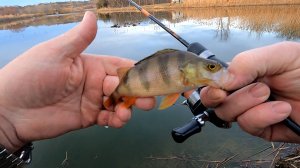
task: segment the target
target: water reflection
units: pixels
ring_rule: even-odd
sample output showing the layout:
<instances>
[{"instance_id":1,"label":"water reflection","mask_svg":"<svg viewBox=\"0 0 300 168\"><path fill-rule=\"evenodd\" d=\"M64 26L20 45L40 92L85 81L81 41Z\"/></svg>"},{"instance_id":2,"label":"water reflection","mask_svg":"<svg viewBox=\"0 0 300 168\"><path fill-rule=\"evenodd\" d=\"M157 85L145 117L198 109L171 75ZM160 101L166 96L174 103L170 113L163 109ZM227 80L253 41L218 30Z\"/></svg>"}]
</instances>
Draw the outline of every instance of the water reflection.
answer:
<instances>
[{"instance_id":1,"label":"water reflection","mask_svg":"<svg viewBox=\"0 0 300 168\"><path fill-rule=\"evenodd\" d=\"M213 26L216 32L216 36L221 40L226 40L229 38L231 29L240 29L247 30L250 32L254 32L260 35L265 32L275 32L278 37L289 39L296 39L300 38L300 22L299 18L300 14L300 6L295 5L293 6L268 6L270 7L262 6L214 8L208 8L184 9L168 11L152 11L150 12L160 20L164 19L171 23L178 23L189 20L192 20L200 25ZM22 31L26 27L30 26L47 25L60 24L80 21L84 13L73 13L75 14L46 16L34 18L28 18L24 20L18 20L6 23L0 22L0 29L8 29L14 31ZM140 12L128 12L124 13L98 13L99 18L105 22L112 22L115 26L112 28L117 28L122 26L135 25L147 20Z\"/></svg>"},{"instance_id":2,"label":"water reflection","mask_svg":"<svg viewBox=\"0 0 300 168\"><path fill-rule=\"evenodd\" d=\"M230 34L230 29L241 29L256 33L260 35L265 32L276 32L277 35L286 39L295 39L300 38L300 20L298 19L300 15L300 6L295 6L271 6L267 7L263 6L243 7L219 8L209 8L189 9L185 9L173 11L163 11L153 12L151 13L159 19L165 19L172 23L179 23L184 21L191 20L201 25L212 26L216 29L216 36L223 40L227 40ZM132 12L128 12L125 16L123 13L101 14L98 15L102 20L107 21L111 21L115 24L119 25L123 25L130 20L135 23L143 22L146 18L139 13Z\"/></svg>"}]
</instances>

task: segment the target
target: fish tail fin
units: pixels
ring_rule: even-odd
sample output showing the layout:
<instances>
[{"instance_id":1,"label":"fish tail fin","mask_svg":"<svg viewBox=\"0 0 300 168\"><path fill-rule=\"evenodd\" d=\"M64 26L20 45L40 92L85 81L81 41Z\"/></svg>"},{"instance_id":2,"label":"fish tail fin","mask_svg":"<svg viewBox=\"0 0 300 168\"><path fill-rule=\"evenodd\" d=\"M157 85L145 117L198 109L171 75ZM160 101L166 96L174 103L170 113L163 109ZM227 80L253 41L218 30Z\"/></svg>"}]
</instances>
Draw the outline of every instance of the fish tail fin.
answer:
<instances>
[{"instance_id":1,"label":"fish tail fin","mask_svg":"<svg viewBox=\"0 0 300 168\"><path fill-rule=\"evenodd\" d=\"M103 104L105 108L105 109L109 110L113 110L112 109L116 104L120 102L120 98L121 98L118 93L115 92L111 94L108 98L108 99L103 102Z\"/></svg>"},{"instance_id":2,"label":"fish tail fin","mask_svg":"<svg viewBox=\"0 0 300 168\"><path fill-rule=\"evenodd\" d=\"M109 98L103 102L103 104L106 110L107 108L107 110L110 109L111 105L112 107L114 103L113 104L113 100L111 96Z\"/></svg>"},{"instance_id":3,"label":"fish tail fin","mask_svg":"<svg viewBox=\"0 0 300 168\"><path fill-rule=\"evenodd\" d=\"M136 98L137 97L125 97L123 98L124 104L123 102L122 107L126 108L130 108L131 106L135 104Z\"/></svg>"},{"instance_id":4,"label":"fish tail fin","mask_svg":"<svg viewBox=\"0 0 300 168\"><path fill-rule=\"evenodd\" d=\"M105 106L105 109L109 110L113 110L113 107L117 105L117 104L121 102L121 96L117 93L116 92L111 95L110 95L108 99L103 102L104 108ZM123 102L123 103L119 104L124 108L130 108L131 106L135 104L136 98L137 97L124 97L122 98Z\"/></svg>"}]
</instances>

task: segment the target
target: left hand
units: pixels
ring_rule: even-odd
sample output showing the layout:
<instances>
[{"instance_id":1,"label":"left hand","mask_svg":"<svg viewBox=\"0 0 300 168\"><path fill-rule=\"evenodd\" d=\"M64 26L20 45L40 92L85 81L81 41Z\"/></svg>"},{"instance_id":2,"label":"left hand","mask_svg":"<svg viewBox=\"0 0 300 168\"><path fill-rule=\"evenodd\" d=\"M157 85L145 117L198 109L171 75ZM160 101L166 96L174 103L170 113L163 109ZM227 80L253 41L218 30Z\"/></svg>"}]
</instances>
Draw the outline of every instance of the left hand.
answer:
<instances>
[{"instance_id":1,"label":"left hand","mask_svg":"<svg viewBox=\"0 0 300 168\"><path fill-rule=\"evenodd\" d=\"M216 115L222 119L229 122L236 121L242 129L252 135L257 136L269 141L274 141L293 142L300 143L300 137L282 123L283 120L289 117L297 123L300 124L300 85L299 81L300 77L300 43L294 42L282 42L277 44L250 50L239 54L233 59L229 66L228 70L234 77L225 84L224 88L229 91L235 90L236 91L229 95L225 91L211 87L207 87L201 90L201 99L203 104L208 107L215 107ZM271 91L276 101L267 101ZM258 81L254 83L251 82Z\"/></svg>"},{"instance_id":2,"label":"left hand","mask_svg":"<svg viewBox=\"0 0 300 168\"><path fill-rule=\"evenodd\" d=\"M62 35L34 47L18 57L0 70L0 143L10 150L15 151L23 145L30 141L56 137L70 131L88 127L96 124L104 126L105 125L113 127L121 127L131 118L131 109L127 109L122 106L118 105L114 108L114 112L105 110L102 106L103 97L112 93L114 89L118 84L118 79L116 70L120 67L124 67L133 66L134 62L130 60L116 57L102 56L95 56L88 54L82 54L82 52L93 40L97 32L96 17L92 12L87 12L84 17L83 21L76 27ZM155 102L153 98L141 98L136 101L136 107L146 110L150 109L154 106Z\"/></svg>"}]
</instances>

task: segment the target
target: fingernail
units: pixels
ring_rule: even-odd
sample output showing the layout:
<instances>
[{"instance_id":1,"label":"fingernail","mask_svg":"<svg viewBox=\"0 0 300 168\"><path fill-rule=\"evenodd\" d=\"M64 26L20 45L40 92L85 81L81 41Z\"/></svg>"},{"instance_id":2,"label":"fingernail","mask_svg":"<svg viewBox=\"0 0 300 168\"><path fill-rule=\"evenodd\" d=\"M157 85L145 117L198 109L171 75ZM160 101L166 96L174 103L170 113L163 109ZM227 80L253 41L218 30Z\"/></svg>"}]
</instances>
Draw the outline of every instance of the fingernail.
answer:
<instances>
[{"instance_id":1,"label":"fingernail","mask_svg":"<svg viewBox=\"0 0 300 168\"><path fill-rule=\"evenodd\" d=\"M291 111L291 107L288 103L282 102L277 102L272 105L272 110L273 108L274 113L284 113L288 115L289 115L288 111L289 112Z\"/></svg>"},{"instance_id":2,"label":"fingernail","mask_svg":"<svg viewBox=\"0 0 300 168\"><path fill-rule=\"evenodd\" d=\"M91 13L90 11L86 11L84 14L82 21L83 20Z\"/></svg>"},{"instance_id":3,"label":"fingernail","mask_svg":"<svg viewBox=\"0 0 300 168\"><path fill-rule=\"evenodd\" d=\"M253 96L254 97L258 98L266 96L269 94L269 90L261 83L258 83L256 84L249 90L250 92Z\"/></svg>"}]
</instances>

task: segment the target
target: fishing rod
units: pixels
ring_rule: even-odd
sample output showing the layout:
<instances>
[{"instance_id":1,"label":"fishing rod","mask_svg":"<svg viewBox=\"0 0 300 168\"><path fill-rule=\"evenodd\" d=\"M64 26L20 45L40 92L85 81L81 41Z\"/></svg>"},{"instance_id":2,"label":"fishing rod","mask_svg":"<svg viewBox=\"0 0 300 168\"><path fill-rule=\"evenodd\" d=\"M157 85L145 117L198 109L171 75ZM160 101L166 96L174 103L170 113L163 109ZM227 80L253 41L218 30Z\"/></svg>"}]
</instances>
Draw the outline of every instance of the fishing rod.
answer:
<instances>
[{"instance_id":1,"label":"fishing rod","mask_svg":"<svg viewBox=\"0 0 300 168\"><path fill-rule=\"evenodd\" d=\"M178 35L170 29L167 27L161 22L156 18L144 9L133 1L134 0L128 0L130 4L131 4L137 8L139 10L146 16L156 23L157 24L162 28L165 30L180 42L186 47L188 47L190 44L185 40Z\"/></svg>"},{"instance_id":2,"label":"fishing rod","mask_svg":"<svg viewBox=\"0 0 300 168\"><path fill-rule=\"evenodd\" d=\"M190 122L181 127L176 128L172 130L172 136L175 141L179 143L183 142L188 138L193 135L200 132L202 127L204 126L206 121L210 121L212 123L216 126L222 128L231 128L231 123L225 121L217 117L213 109L205 107L202 103L200 97L200 92L201 88L198 89L190 94L191 95L185 96L186 100L182 103L189 107L194 116ZM180 42L187 48L187 51L192 52L202 57L207 59L211 59L216 61L223 65L224 67L228 67L228 64L216 58L215 54L214 54L198 42L189 43L173 31L144 9L132 0L127 1L134 6L140 11L147 17L153 21L165 30ZM300 137L300 126L289 117L282 122L295 133ZM271 95L269 101L276 100Z\"/></svg>"}]
</instances>

